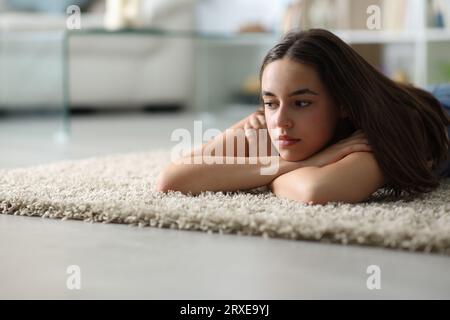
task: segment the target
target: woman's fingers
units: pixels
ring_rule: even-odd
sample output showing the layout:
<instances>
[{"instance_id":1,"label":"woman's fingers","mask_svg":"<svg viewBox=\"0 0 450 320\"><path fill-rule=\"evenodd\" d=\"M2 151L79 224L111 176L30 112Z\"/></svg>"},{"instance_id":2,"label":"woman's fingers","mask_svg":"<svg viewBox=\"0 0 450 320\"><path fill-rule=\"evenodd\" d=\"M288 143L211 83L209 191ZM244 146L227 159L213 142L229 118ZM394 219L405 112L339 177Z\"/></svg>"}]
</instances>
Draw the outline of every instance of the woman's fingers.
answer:
<instances>
[{"instance_id":1,"label":"woman's fingers","mask_svg":"<svg viewBox=\"0 0 450 320\"><path fill-rule=\"evenodd\" d=\"M372 151L372 149L370 145L366 144L355 144L346 147L342 149L344 154L347 155L354 152L363 151Z\"/></svg>"},{"instance_id":2,"label":"woman's fingers","mask_svg":"<svg viewBox=\"0 0 450 320\"><path fill-rule=\"evenodd\" d=\"M338 144L342 146L343 144L344 146L346 145L358 143L369 143L368 139L364 136L359 136L351 138L345 139L344 139L338 142Z\"/></svg>"},{"instance_id":3,"label":"woman's fingers","mask_svg":"<svg viewBox=\"0 0 450 320\"><path fill-rule=\"evenodd\" d=\"M266 123L265 118L263 114L255 113L248 118L248 120L245 125L246 125L245 129L251 129L249 128L258 129L266 128Z\"/></svg>"},{"instance_id":4,"label":"woman's fingers","mask_svg":"<svg viewBox=\"0 0 450 320\"><path fill-rule=\"evenodd\" d=\"M244 125L244 129L245 135L249 138L251 138L253 136L252 131L254 131L254 130L251 125L250 122L251 121L247 121Z\"/></svg>"},{"instance_id":5,"label":"woman's fingers","mask_svg":"<svg viewBox=\"0 0 450 320\"><path fill-rule=\"evenodd\" d=\"M369 142L367 138L357 138L352 140L351 140L346 143L343 144L345 145L362 144L369 144Z\"/></svg>"},{"instance_id":6,"label":"woman's fingers","mask_svg":"<svg viewBox=\"0 0 450 320\"><path fill-rule=\"evenodd\" d=\"M257 118L261 127L262 128L266 128L266 123L265 116L263 114L259 114L258 113Z\"/></svg>"},{"instance_id":7,"label":"woman's fingers","mask_svg":"<svg viewBox=\"0 0 450 320\"><path fill-rule=\"evenodd\" d=\"M258 129L259 125L259 122L256 116L254 115L252 115L249 120L250 120L250 124L252 128L257 129Z\"/></svg>"},{"instance_id":8,"label":"woman's fingers","mask_svg":"<svg viewBox=\"0 0 450 320\"><path fill-rule=\"evenodd\" d=\"M258 128L258 120L256 119L255 118L253 113L249 118L244 125L244 129L246 137L250 140L256 139L257 134L256 131Z\"/></svg>"}]
</instances>

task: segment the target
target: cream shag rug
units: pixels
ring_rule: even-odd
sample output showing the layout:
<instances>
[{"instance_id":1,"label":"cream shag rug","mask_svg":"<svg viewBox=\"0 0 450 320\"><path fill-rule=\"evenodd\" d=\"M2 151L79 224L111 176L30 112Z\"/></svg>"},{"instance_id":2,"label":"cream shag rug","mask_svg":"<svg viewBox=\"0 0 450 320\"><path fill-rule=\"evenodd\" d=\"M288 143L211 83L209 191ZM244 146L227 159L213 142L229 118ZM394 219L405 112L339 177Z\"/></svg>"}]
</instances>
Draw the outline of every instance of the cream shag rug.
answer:
<instances>
[{"instance_id":1,"label":"cream shag rug","mask_svg":"<svg viewBox=\"0 0 450 320\"><path fill-rule=\"evenodd\" d=\"M390 199L380 190L364 203L356 204L331 203L326 205L307 205L276 197L265 187L242 192L226 193L205 192L198 196L187 196L177 192L163 194L155 191L156 176L170 159L169 150L157 150L149 152L119 155L75 161L66 161L52 164L7 170L0 170L0 213L52 218L77 219L94 222L121 223L146 226L263 236L293 239L318 240L328 242L349 243L397 248L419 251L430 251L450 254L450 179L443 180L438 190L411 201Z\"/></svg>"}]
</instances>

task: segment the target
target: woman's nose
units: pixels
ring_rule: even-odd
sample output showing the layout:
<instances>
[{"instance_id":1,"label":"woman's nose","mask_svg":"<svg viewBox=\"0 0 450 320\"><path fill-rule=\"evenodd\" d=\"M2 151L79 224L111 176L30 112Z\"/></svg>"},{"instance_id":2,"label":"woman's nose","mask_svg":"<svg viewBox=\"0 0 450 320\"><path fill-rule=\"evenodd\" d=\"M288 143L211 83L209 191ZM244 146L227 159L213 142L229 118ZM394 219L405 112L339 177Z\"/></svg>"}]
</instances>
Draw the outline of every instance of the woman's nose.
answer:
<instances>
[{"instance_id":1,"label":"woman's nose","mask_svg":"<svg viewBox=\"0 0 450 320\"><path fill-rule=\"evenodd\" d=\"M291 128L293 125L293 123L286 109L282 107L281 106L278 110L276 122L277 126L281 128Z\"/></svg>"}]
</instances>

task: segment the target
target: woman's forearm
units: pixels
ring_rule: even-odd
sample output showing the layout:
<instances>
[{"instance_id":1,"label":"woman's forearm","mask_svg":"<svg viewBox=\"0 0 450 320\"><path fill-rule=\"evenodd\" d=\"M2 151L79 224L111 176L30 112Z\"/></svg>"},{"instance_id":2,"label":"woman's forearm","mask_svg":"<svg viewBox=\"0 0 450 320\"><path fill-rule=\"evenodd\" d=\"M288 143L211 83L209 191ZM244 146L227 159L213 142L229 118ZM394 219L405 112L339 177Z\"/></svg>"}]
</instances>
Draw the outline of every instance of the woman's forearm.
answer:
<instances>
[{"instance_id":1,"label":"woman's forearm","mask_svg":"<svg viewBox=\"0 0 450 320\"><path fill-rule=\"evenodd\" d=\"M266 185L278 176L304 166L302 162L289 162L282 159L278 156L264 157L224 157L220 158L203 156L204 157L188 157L181 159L184 163L172 164L162 172L158 179L157 189L162 192L166 192L170 190L186 193L198 194L203 191L227 191L244 190ZM222 159L223 163L216 163Z\"/></svg>"}]
</instances>

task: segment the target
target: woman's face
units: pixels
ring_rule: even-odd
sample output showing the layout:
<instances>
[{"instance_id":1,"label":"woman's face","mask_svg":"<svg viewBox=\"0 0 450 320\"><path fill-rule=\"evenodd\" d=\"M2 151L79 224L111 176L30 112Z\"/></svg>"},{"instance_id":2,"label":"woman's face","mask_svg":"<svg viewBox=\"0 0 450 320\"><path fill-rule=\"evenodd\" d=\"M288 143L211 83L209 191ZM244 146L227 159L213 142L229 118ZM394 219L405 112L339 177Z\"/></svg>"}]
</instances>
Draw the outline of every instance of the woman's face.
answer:
<instances>
[{"instance_id":1,"label":"woman's face","mask_svg":"<svg viewBox=\"0 0 450 320\"><path fill-rule=\"evenodd\" d=\"M272 142L283 159L290 161L297 161L306 159L322 149L333 137L340 117L340 111L328 94L316 71L310 66L285 58L270 63L265 67L262 77L262 96L264 104L265 116L270 137ZM299 140L292 142L279 140L281 135L286 135L290 138Z\"/></svg>"}]
</instances>

